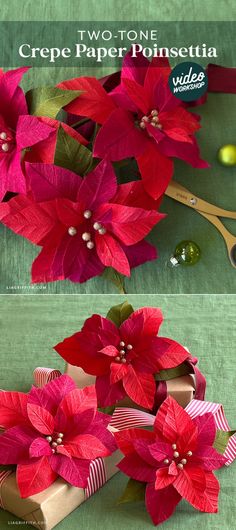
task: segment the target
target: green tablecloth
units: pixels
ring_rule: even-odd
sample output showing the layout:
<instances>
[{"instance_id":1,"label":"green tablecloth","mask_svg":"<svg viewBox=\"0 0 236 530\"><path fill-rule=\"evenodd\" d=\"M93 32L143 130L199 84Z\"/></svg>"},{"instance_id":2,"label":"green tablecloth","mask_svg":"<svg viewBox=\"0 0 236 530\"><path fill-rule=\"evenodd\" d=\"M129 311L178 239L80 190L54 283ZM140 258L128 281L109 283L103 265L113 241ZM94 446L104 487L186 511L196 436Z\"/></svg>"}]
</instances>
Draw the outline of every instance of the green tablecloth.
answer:
<instances>
[{"instance_id":1,"label":"green tablecloth","mask_svg":"<svg viewBox=\"0 0 236 530\"><path fill-rule=\"evenodd\" d=\"M209 222L190 209L165 197L161 209L168 214L167 218L157 225L148 239L158 248L160 258L154 262L150 262L132 271L131 279L126 279L126 289L128 293L236 293L235 271L228 260L226 248L222 237ZM2 7L2 17L6 20L130 20L177 20L177 27L181 36L181 20L235 20L235 2L229 1L226 6L223 0L216 3L200 1L190 2L177 1L161 2L150 1L146 3L139 0L135 2L105 2L99 3L82 1L33 3L27 1L22 10L16 0ZM236 168L223 168L217 161L217 150L222 144L235 143L236 95L210 94L206 105L197 109L202 117L202 130L197 134L203 158L207 159L211 165L211 170L197 170L180 161L175 160L175 179L203 198L227 209L235 210L236 184ZM81 285L66 281L30 287L30 270L32 262L40 250L2 226L0 230L1 245L0 262L0 293L73 293L116 293L116 287L103 279L95 278ZM103 66L80 71L75 67L34 68L27 76L23 87L43 85L52 85L64 79L82 74L102 76L109 71ZM185 269L181 267L173 270L166 266L178 242L188 239L192 240L199 244L202 251L202 259L196 266ZM227 32L227 25L223 34L219 34L216 43L214 35L209 35L207 45L217 44L219 62L229 65L235 65L235 41ZM225 225L236 234L235 221L226 220ZM198 42L198 23L196 22L193 43Z\"/></svg>"},{"instance_id":2,"label":"green tablecloth","mask_svg":"<svg viewBox=\"0 0 236 530\"><path fill-rule=\"evenodd\" d=\"M93 311L105 315L110 306L123 301L122 296L62 296L2 296L0 310L0 343L1 347L0 366L0 388L27 391L32 383L32 371L37 366L49 366L63 370L64 363L52 348L58 341L80 329L83 322ZM158 306L162 308L165 318L161 331L164 336L169 336L179 341L188 347L192 354L199 357L200 367L208 381L206 399L223 403L231 428L235 427L236 421L235 382L235 352L233 346L236 342L236 297L230 297L197 295L193 296L138 295L129 297L129 301L137 308L143 305ZM103 489L67 518L58 526L58 530L69 530L94 528L98 530L109 530L111 525L122 530L152 528L152 525L141 504L116 506L116 500L120 495L126 481L125 477L118 474ZM229 468L220 470L217 474L221 484L221 490L218 515L202 515L183 502L179 506L175 516L165 524L162 528L180 530L204 525L205 530L232 530L235 526L235 515L234 506L236 490L235 483L235 464ZM1 510L0 515L0 530L9 528L8 521L14 521L15 517Z\"/></svg>"}]
</instances>

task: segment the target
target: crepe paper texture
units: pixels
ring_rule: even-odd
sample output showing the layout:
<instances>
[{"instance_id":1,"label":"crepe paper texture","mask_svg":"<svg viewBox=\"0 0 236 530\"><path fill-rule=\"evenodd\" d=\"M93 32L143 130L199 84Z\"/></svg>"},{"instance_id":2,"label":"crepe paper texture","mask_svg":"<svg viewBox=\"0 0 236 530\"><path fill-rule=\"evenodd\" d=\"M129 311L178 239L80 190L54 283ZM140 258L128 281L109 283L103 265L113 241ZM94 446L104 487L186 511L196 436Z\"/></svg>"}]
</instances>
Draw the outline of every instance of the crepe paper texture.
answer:
<instances>
[{"instance_id":1,"label":"crepe paper texture","mask_svg":"<svg viewBox=\"0 0 236 530\"><path fill-rule=\"evenodd\" d=\"M158 308L143 307L135 311L127 301L111 308L105 318L97 314L93 315L84 322L83 329L55 346L55 350L71 365L79 367L83 370L78 372L76 378L77 384L81 377L81 387L89 375L94 377L88 381L90 385L96 376L95 383L99 407L112 407L118 403L133 403L138 406L155 412L167 394L167 386L165 380L192 373L196 375L197 385L195 398L204 400L205 386L205 380L195 366L197 359L192 358L188 351L181 345L172 339L158 336L159 329L163 320L162 311Z\"/></svg>"},{"instance_id":2,"label":"crepe paper texture","mask_svg":"<svg viewBox=\"0 0 236 530\"><path fill-rule=\"evenodd\" d=\"M193 507L202 512L214 513L218 512L218 498L220 486L213 472L226 464L227 459L214 448L217 432L214 415L209 412L192 418L170 395L161 405L155 418L150 414L150 422L153 426L153 430L146 430L138 428L128 428L115 433L116 440L119 448L125 456L118 465L119 469L132 479L128 484L127 489L120 502L127 502L144 497L147 509L155 525L162 523L172 515L182 498L188 501ZM138 411L140 415L145 413Z\"/></svg>"},{"instance_id":3,"label":"crepe paper texture","mask_svg":"<svg viewBox=\"0 0 236 530\"><path fill-rule=\"evenodd\" d=\"M108 429L110 416L97 411L97 399L95 386L78 389L72 379L65 374L51 381L41 389L33 386L28 394L17 392L0 392L0 423L6 431L0 436L0 465L17 465L16 478L20 496L25 498L44 491L60 477L73 486L85 489L87 485L91 463L94 459L107 457L117 449L113 434Z\"/></svg>"},{"instance_id":4,"label":"crepe paper texture","mask_svg":"<svg viewBox=\"0 0 236 530\"><path fill-rule=\"evenodd\" d=\"M207 163L200 159L198 147L194 135L196 131L200 128L199 117L187 111L183 102L175 97L169 88L168 81L171 70L167 57L153 58L151 62L140 53L134 58L129 51L124 58L119 84L108 93L98 80L93 77L82 77L62 82L57 86L62 89L77 90L82 91L81 97L75 99L66 107L67 111L75 115L87 117L102 126L96 136L93 153L95 157L102 158L106 157L112 161L119 161L132 157L136 159L145 189L155 200L163 194L174 172L172 157L180 158L195 167L204 168L208 167Z\"/></svg>"},{"instance_id":5,"label":"crepe paper texture","mask_svg":"<svg viewBox=\"0 0 236 530\"><path fill-rule=\"evenodd\" d=\"M22 499L19 494L17 483L16 472L9 470L0 471L0 504L2 508L12 513L23 520L41 530L50 530L63 520L68 515L77 508L109 480L113 476L119 471L116 465L120 460L122 455L119 451L115 451L112 455L103 459L99 458L95 460L91 463L88 485L85 489L76 487L70 485L63 479L59 478L45 490L41 492Z\"/></svg>"},{"instance_id":6,"label":"crepe paper texture","mask_svg":"<svg viewBox=\"0 0 236 530\"><path fill-rule=\"evenodd\" d=\"M0 218L2 223L18 234L26 238L33 243L43 248L32 266L32 282L37 283L68 279L75 282L83 282L102 273L106 267L112 267L121 274L130 276L130 269L146 261L157 257L156 249L144 240L151 230L164 216L156 211L156 203L145 194L141 181L121 185L117 185L116 175L110 162L104 160L83 178L67 169L61 168L51 164L26 164L30 193L26 196L21 194L0 205Z\"/></svg>"}]
</instances>

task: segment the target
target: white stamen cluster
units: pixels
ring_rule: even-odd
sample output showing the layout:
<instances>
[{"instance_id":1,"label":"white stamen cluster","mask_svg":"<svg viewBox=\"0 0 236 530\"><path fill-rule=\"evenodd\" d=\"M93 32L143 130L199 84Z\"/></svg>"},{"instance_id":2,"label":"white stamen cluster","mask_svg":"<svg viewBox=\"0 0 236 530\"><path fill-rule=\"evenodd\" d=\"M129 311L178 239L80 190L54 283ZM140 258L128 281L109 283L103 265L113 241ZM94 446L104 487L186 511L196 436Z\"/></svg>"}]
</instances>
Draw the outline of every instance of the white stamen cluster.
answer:
<instances>
[{"instance_id":1,"label":"white stamen cluster","mask_svg":"<svg viewBox=\"0 0 236 530\"><path fill-rule=\"evenodd\" d=\"M62 446L64 445L62 444L64 435L63 433L53 433L53 435L47 436L46 435L46 439L49 443L52 449L52 453L54 454L56 453L56 449L58 445L62 445Z\"/></svg>"},{"instance_id":2,"label":"white stamen cluster","mask_svg":"<svg viewBox=\"0 0 236 530\"><path fill-rule=\"evenodd\" d=\"M177 450L177 446L174 442L174 444L172 444L173 454L174 459L178 459L180 455L178 451ZM183 468L187 463L187 458L183 458L178 462L177 466L181 471ZM163 462L163 463L167 465L172 463L175 460L171 460L171 461L167 458L165 458ZM186 456L191 457L192 455L192 451L188 451L186 454Z\"/></svg>"},{"instance_id":3,"label":"white stamen cluster","mask_svg":"<svg viewBox=\"0 0 236 530\"><path fill-rule=\"evenodd\" d=\"M92 237L91 233L86 231L87 232L83 232L81 236L83 241L86 243L87 248L91 250L94 248L95 244L92 239ZM98 222L94 222L93 225L93 229L99 233L100 235L104 235L106 233L106 229L102 224ZM68 234L71 236L75 236L77 233L77 228L73 226L72 226L68 228ZM88 220L92 217L92 211L90 210L85 210L83 213L83 217Z\"/></svg>"},{"instance_id":4,"label":"white stamen cluster","mask_svg":"<svg viewBox=\"0 0 236 530\"><path fill-rule=\"evenodd\" d=\"M104 228L101 223L97 222L96 221L93 225L94 230L95 230L96 232L97 230L100 235L104 235L106 232L105 226Z\"/></svg>"},{"instance_id":5,"label":"white stamen cluster","mask_svg":"<svg viewBox=\"0 0 236 530\"><path fill-rule=\"evenodd\" d=\"M146 116L148 115L143 116L139 124L139 125L141 129L145 129L146 128L146 124L149 124L156 128L161 129L162 129L162 126L159 120L158 113L159 112L155 109L151 111L150 115Z\"/></svg>"},{"instance_id":6,"label":"white stamen cluster","mask_svg":"<svg viewBox=\"0 0 236 530\"><path fill-rule=\"evenodd\" d=\"M4 131L0 133L0 140L4 141L2 142L0 142L1 144L1 148L3 152L8 152L9 150L9 143L7 141L7 136L8 138L6 131L5 133Z\"/></svg>"},{"instance_id":7,"label":"white stamen cluster","mask_svg":"<svg viewBox=\"0 0 236 530\"><path fill-rule=\"evenodd\" d=\"M115 357L115 361L120 362L124 364L127 362L126 358L127 352L132 350L133 348L134 347L130 344L128 344L126 345L124 341L121 341L119 344L119 345L121 349L119 351L119 355Z\"/></svg>"}]
</instances>

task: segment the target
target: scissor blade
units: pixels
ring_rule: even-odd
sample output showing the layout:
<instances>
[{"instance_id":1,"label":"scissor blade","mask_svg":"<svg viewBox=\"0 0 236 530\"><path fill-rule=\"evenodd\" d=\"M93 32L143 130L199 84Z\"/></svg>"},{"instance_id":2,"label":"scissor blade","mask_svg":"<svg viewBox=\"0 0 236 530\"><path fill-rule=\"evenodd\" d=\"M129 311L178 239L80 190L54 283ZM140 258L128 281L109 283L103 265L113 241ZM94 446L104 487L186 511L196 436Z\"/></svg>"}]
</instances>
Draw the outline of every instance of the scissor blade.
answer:
<instances>
[{"instance_id":1,"label":"scissor blade","mask_svg":"<svg viewBox=\"0 0 236 530\"><path fill-rule=\"evenodd\" d=\"M189 207L209 214L227 218L236 219L236 211L229 211L216 206L198 197L190 191L175 181L172 181L165 192L166 195Z\"/></svg>"}]
</instances>

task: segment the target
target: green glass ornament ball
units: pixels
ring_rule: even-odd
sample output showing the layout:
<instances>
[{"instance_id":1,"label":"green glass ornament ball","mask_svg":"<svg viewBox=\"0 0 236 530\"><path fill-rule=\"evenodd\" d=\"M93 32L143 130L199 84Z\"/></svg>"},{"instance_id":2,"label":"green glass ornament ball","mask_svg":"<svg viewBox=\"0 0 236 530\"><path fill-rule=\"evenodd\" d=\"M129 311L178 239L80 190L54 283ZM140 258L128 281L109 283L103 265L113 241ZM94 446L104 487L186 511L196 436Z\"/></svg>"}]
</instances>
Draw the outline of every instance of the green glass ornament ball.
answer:
<instances>
[{"instance_id":1,"label":"green glass ornament ball","mask_svg":"<svg viewBox=\"0 0 236 530\"><path fill-rule=\"evenodd\" d=\"M175 249L174 256L176 259L179 265L187 266L191 266L196 264L199 260L201 256L201 251L199 247L195 242L189 240L186 240L182 241L177 245Z\"/></svg>"},{"instance_id":2,"label":"green glass ornament ball","mask_svg":"<svg viewBox=\"0 0 236 530\"><path fill-rule=\"evenodd\" d=\"M226 144L221 147L218 152L218 159L221 164L225 166L232 166L236 165L236 145L230 144Z\"/></svg>"}]
</instances>

